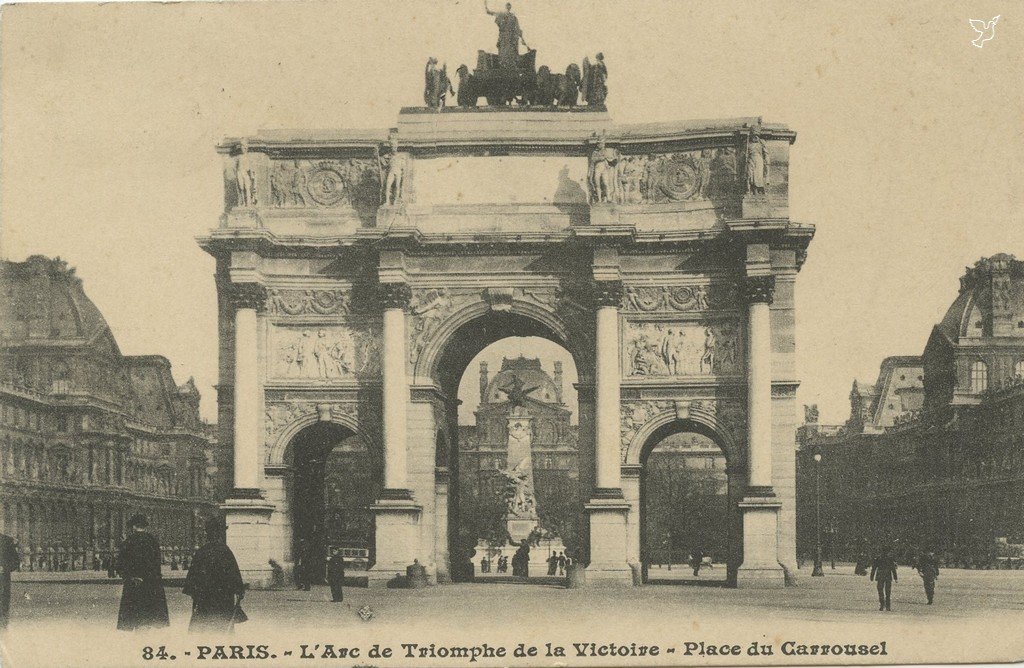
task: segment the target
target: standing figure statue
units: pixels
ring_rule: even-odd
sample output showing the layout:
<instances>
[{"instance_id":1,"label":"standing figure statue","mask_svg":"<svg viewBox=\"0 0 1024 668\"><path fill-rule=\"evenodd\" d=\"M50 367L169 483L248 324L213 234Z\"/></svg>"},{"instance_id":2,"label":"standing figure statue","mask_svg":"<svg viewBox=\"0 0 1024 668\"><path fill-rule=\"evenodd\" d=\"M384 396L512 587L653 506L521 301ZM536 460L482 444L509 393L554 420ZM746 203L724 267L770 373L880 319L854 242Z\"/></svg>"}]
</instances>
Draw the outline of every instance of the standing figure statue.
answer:
<instances>
[{"instance_id":1,"label":"standing figure statue","mask_svg":"<svg viewBox=\"0 0 1024 668\"><path fill-rule=\"evenodd\" d=\"M747 145L746 160L747 193L763 195L769 182L770 164L767 148L756 131L750 137Z\"/></svg>"},{"instance_id":2,"label":"standing figure statue","mask_svg":"<svg viewBox=\"0 0 1024 668\"><path fill-rule=\"evenodd\" d=\"M248 153L248 141L243 139L240 143L240 153L236 160L235 176L237 196L237 205L245 207L251 207L256 205L255 168Z\"/></svg>"},{"instance_id":3,"label":"standing figure statue","mask_svg":"<svg viewBox=\"0 0 1024 668\"><path fill-rule=\"evenodd\" d=\"M436 58L430 57L425 68L424 102L427 107L440 110L446 106L446 96L450 93L453 97L455 94L447 75L446 66L437 67L438 62Z\"/></svg>"},{"instance_id":4,"label":"standing figure statue","mask_svg":"<svg viewBox=\"0 0 1024 668\"><path fill-rule=\"evenodd\" d=\"M390 144L391 154L384 189L384 204L393 206L403 199L406 174L409 167L409 154L399 152L398 135L393 132L390 136Z\"/></svg>"},{"instance_id":5,"label":"standing figure statue","mask_svg":"<svg viewBox=\"0 0 1024 668\"><path fill-rule=\"evenodd\" d=\"M617 149L606 147L603 131L598 140L598 145L595 151L591 154L590 167L590 182L592 199L597 202L620 202L619 165L620 155Z\"/></svg>"},{"instance_id":6,"label":"standing figure statue","mask_svg":"<svg viewBox=\"0 0 1024 668\"><path fill-rule=\"evenodd\" d=\"M607 96L607 83L608 73L603 54L599 52L596 56L596 62L591 63L588 58L584 58L581 90L583 98L591 106L603 105Z\"/></svg>"},{"instance_id":7,"label":"standing figure statue","mask_svg":"<svg viewBox=\"0 0 1024 668\"><path fill-rule=\"evenodd\" d=\"M506 3L504 12L495 12L490 9L486 0L484 0L485 10L488 14L494 17L499 30L499 35L497 44L500 67L513 69L517 68L519 55L518 46L520 42L528 49L516 16L512 11L511 3Z\"/></svg>"},{"instance_id":8,"label":"standing figure statue","mask_svg":"<svg viewBox=\"0 0 1024 668\"><path fill-rule=\"evenodd\" d=\"M709 375L713 373L717 340L715 335L711 328L705 328L704 352L700 361L701 373Z\"/></svg>"}]
</instances>

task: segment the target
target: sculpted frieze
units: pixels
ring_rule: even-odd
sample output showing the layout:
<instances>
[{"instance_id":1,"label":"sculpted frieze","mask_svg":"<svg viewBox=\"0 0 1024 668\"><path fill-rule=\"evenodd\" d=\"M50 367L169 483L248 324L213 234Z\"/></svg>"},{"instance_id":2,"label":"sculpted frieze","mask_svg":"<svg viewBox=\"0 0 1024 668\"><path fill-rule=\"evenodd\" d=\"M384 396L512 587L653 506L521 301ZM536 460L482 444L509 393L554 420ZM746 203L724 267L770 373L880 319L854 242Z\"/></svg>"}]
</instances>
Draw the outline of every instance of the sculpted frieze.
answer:
<instances>
[{"instance_id":1,"label":"sculpted frieze","mask_svg":"<svg viewBox=\"0 0 1024 668\"><path fill-rule=\"evenodd\" d=\"M409 352L410 362L414 364L441 324L456 310L468 303L482 298L479 290L456 288L414 288L409 303Z\"/></svg>"},{"instance_id":2,"label":"sculpted frieze","mask_svg":"<svg viewBox=\"0 0 1024 668\"><path fill-rule=\"evenodd\" d=\"M620 422L621 450L622 460L625 461L629 444L641 428L656 415L674 407L674 402L670 400L648 400L646 401L624 402L620 408Z\"/></svg>"},{"instance_id":3,"label":"sculpted frieze","mask_svg":"<svg viewBox=\"0 0 1024 668\"><path fill-rule=\"evenodd\" d=\"M342 417L356 418L359 412L357 404L344 402L333 402L329 403L309 401L282 401L280 402L267 402L265 409L264 429L265 433L265 450L268 464L272 456L271 451L283 432L296 422L305 418L315 417L317 421L336 421Z\"/></svg>"},{"instance_id":4,"label":"sculpted frieze","mask_svg":"<svg viewBox=\"0 0 1024 668\"><path fill-rule=\"evenodd\" d=\"M269 293L269 313L280 315L348 315L350 311L350 299L349 292L345 290L315 289L288 289L270 288Z\"/></svg>"},{"instance_id":5,"label":"sculpted frieze","mask_svg":"<svg viewBox=\"0 0 1024 668\"><path fill-rule=\"evenodd\" d=\"M368 331L358 331L342 326L310 327L273 327L270 348L273 356L268 374L271 378L294 380L325 381L339 381L352 380L358 375L371 374L379 369L379 337Z\"/></svg>"},{"instance_id":6,"label":"sculpted frieze","mask_svg":"<svg viewBox=\"0 0 1024 668\"><path fill-rule=\"evenodd\" d=\"M295 160L273 161L270 169L271 205L276 208L308 208L349 206L359 208L375 207L379 202L382 186L380 165L376 160L355 158L342 160Z\"/></svg>"},{"instance_id":7,"label":"sculpted frieze","mask_svg":"<svg viewBox=\"0 0 1024 668\"><path fill-rule=\"evenodd\" d=\"M700 284L688 286L641 286L627 285L624 290L621 307L624 311L649 313L664 312L698 312L733 307L735 302L735 287L717 284Z\"/></svg>"},{"instance_id":8,"label":"sculpted frieze","mask_svg":"<svg viewBox=\"0 0 1024 668\"><path fill-rule=\"evenodd\" d=\"M628 204L697 201L708 200L718 191L735 188L735 150L731 148L705 148L697 150L645 155L628 155L619 158L616 164L618 186L615 190L618 202Z\"/></svg>"},{"instance_id":9,"label":"sculpted frieze","mask_svg":"<svg viewBox=\"0 0 1024 668\"><path fill-rule=\"evenodd\" d=\"M708 324L692 323L627 323L624 342L626 375L631 377L644 376L702 376L734 373L740 371L738 329L735 323L727 321Z\"/></svg>"}]
</instances>

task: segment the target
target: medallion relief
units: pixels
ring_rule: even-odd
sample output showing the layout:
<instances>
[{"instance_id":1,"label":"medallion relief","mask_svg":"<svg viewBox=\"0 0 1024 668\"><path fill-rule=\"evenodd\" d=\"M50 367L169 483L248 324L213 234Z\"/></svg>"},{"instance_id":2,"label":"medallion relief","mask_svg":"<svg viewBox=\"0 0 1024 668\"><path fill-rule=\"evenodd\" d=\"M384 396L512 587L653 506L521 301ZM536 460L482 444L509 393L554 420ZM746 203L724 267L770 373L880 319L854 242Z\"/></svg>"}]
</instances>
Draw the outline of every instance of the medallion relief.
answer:
<instances>
[{"instance_id":1,"label":"medallion relief","mask_svg":"<svg viewBox=\"0 0 1024 668\"><path fill-rule=\"evenodd\" d=\"M381 166L373 159L348 159L344 160L293 160L275 161L271 164L270 175L271 205L276 208L320 208L346 206L361 208L375 207L379 202L381 189Z\"/></svg>"}]
</instances>

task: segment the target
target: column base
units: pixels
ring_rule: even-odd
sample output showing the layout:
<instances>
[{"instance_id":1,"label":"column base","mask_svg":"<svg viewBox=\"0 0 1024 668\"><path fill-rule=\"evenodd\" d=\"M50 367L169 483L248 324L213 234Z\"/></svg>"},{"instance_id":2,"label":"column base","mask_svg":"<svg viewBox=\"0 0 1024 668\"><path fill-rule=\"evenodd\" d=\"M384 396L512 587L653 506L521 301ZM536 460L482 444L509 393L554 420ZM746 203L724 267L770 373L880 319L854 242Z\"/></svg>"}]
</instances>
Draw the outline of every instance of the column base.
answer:
<instances>
[{"instance_id":1,"label":"column base","mask_svg":"<svg viewBox=\"0 0 1024 668\"><path fill-rule=\"evenodd\" d=\"M274 505L259 497L237 498L233 496L219 506L224 514L227 527L227 543L235 556L244 582L255 588L265 588L273 585L273 573L270 563L271 556L276 554L273 531L270 523L270 519L275 509Z\"/></svg>"},{"instance_id":2,"label":"column base","mask_svg":"<svg viewBox=\"0 0 1024 668\"><path fill-rule=\"evenodd\" d=\"M785 572L778 560L778 511L782 504L774 495L770 487L766 488L750 488L764 495L754 497L748 496L737 504L743 513L743 561L737 570L736 583L738 588L783 588L786 583Z\"/></svg>"},{"instance_id":3,"label":"column base","mask_svg":"<svg viewBox=\"0 0 1024 668\"><path fill-rule=\"evenodd\" d=\"M634 584L633 572L628 562L627 551L627 515L631 507L623 498L621 489L601 489L595 490L595 496L584 506L590 517L590 561L586 568L585 582L588 586L595 585L630 586Z\"/></svg>"},{"instance_id":4,"label":"column base","mask_svg":"<svg viewBox=\"0 0 1024 668\"><path fill-rule=\"evenodd\" d=\"M412 502L408 490L384 490L379 500L369 508L375 514L375 562L367 572L368 586L372 588L386 587L395 577L404 578L406 574L406 568L417 560L422 564L427 565L422 555L418 554L420 522L422 507Z\"/></svg>"}]
</instances>

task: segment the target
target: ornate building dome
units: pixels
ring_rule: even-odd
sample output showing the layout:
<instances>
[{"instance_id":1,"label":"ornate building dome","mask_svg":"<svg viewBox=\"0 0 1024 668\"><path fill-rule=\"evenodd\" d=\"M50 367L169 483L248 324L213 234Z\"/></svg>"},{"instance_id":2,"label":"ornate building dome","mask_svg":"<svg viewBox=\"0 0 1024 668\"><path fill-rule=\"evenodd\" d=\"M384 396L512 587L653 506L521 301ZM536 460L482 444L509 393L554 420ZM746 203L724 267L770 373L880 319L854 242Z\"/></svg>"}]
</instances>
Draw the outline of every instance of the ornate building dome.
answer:
<instances>
[{"instance_id":1,"label":"ornate building dome","mask_svg":"<svg viewBox=\"0 0 1024 668\"><path fill-rule=\"evenodd\" d=\"M496 404L508 402L509 397L501 390L512 388L518 377L527 398L550 404L562 404L561 387L543 370L540 359L521 356L513 359L504 358L501 369L489 382L482 398L483 402ZM560 367L556 365L556 375L560 374Z\"/></svg>"},{"instance_id":2,"label":"ornate building dome","mask_svg":"<svg viewBox=\"0 0 1024 668\"><path fill-rule=\"evenodd\" d=\"M89 341L98 334L109 330L105 320L97 308L85 294L80 280L61 258L51 259L36 255L20 263L4 261L0 266L0 292L4 296L0 301L0 345L13 345L27 343L54 344Z\"/></svg>"},{"instance_id":3,"label":"ornate building dome","mask_svg":"<svg viewBox=\"0 0 1024 668\"><path fill-rule=\"evenodd\" d=\"M960 292L937 327L952 343L964 338L976 338L996 336L1024 337L1024 262L1019 261L1012 255L1001 253L988 258L982 258L972 267L968 267L960 280Z\"/></svg>"}]
</instances>

